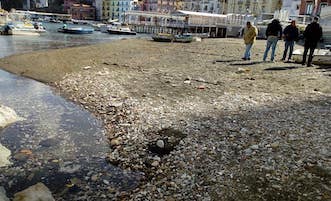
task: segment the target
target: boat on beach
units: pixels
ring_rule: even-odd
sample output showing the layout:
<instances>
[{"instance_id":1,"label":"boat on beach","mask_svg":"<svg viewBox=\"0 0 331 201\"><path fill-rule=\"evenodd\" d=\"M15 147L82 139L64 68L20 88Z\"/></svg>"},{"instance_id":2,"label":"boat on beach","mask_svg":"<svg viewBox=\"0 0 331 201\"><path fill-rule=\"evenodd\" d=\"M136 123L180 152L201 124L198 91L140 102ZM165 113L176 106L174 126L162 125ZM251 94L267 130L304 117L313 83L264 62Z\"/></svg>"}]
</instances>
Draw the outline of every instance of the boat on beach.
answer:
<instances>
[{"instance_id":1,"label":"boat on beach","mask_svg":"<svg viewBox=\"0 0 331 201\"><path fill-rule=\"evenodd\" d=\"M67 27L61 27L63 28L59 28L58 31L58 32L72 34L92 34L94 30L94 29L85 28L79 27L75 27L71 28Z\"/></svg>"},{"instance_id":2,"label":"boat on beach","mask_svg":"<svg viewBox=\"0 0 331 201\"><path fill-rule=\"evenodd\" d=\"M136 35L136 32L131 30L129 26L125 24L122 24L117 22L113 22L108 28L107 32L110 34L125 35Z\"/></svg>"},{"instance_id":3,"label":"boat on beach","mask_svg":"<svg viewBox=\"0 0 331 201\"><path fill-rule=\"evenodd\" d=\"M153 34L152 38L154 41L161 42L174 42L189 43L193 41L193 39L192 35L186 34L178 35L163 33L159 33L154 35Z\"/></svg>"},{"instance_id":4,"label":"boat on beach","mask_svg":"<svg viewBox=\"0 0 331 201\"><path fill-rule=\"evenodd\" d=\"M1 34L4 35L22 35L35 36L39 36L41 32L42 33L46 32L46 29L42 26L41 22L40 24L22 23L18 22L20 23L14 22L16 23L9 23L5 24L2 28Z\"/></svg>"}]
</instances>

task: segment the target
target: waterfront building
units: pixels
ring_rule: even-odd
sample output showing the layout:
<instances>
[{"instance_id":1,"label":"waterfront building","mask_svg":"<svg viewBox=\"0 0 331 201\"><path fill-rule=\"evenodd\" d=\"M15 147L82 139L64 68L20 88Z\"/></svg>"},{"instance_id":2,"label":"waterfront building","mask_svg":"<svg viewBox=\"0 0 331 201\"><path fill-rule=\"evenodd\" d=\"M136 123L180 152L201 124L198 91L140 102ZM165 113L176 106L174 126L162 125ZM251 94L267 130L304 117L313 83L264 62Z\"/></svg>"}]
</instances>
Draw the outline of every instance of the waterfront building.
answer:
<instances>
[{"instance_id":1,"label":"waterfront building","mask_svg":"<svg viewBox=\"0 0 331 201\"><path fill-rule=\"evenodd\" d=\"M101 20L103 15L103 0L94 0L93 5L95 7L96 11L96 20Z\"/></svg>"},{"instance_id":2,"label":"waterfront building","mask_svg":"<svg viewBox=\"0 0 331 201\"><path fill-rule=\"evenodd\" d=\"M72 19L81 20L95 20L95 8L93 6L84 4L73 4L70 9L70 14L72 15Z\"/></svg>"},{"instance_id":3,"label":"waterfront building","mask_svg":"<svg viewBox=\"0 0 331 201\"><path fill-rule=\"evenodd\" d=\"M322 8L327 6L331 6L331 0L301 0L301 4L300 11L299 11L301 15L308 15L319 16Z\"/></svg>"},{"instance_id":4,"label":"waterfront building","mask_svg":"<svg viewBox=\"0 0 331 201\"><path fill-rule=\"evenodd\" d=\"M223 11L222 7L226 1L224 0L184 0L184 4L183 9L185 10L197 12L216 13L214 14L223 13Z\"/></svg>"},{"instance_id":5,"label":"waterfront building","mask_svg":"<svg viewBox=\"0 0 331 201\"><path fill-rule=\"evenodd\" d=\"M130 10L132 10L134 3L132 0L104 0L102 6L102 19L105 20L114 20L118 19L119 21L123 21L125 16L125 13Z\"/></svg>"},{"instance_id":6,"label":"waterfront building","mask_svg":"<svg viewBox=\"0 0 331 201\"><path fill-rule=\"evenodd\" d=\"M158 0L157 3L157 11L163 13L167 13L172 12L177 10L181 10L183 8L184 2L183 0Z\"/></svg>"},{"instance_id":7,"label":"waterfront building","mask_svg":"<svg viewBox=\"0 0 331 201\"><path fill-rule=\"evenodd\" d=\"M287 11L289 16L299 15L300 8L301 2L301 0L283 0L283 1L281 9L285 11Z\"/></svg>"},{"instance_id":8,"label":"waterfront building","mask_svg":"<svg viewBox=\"0 0 331 201\"><path fill-rule=\"evenodd\" d=\"M48 0L35 0L35 7L38 8L43 8L48 7Z\"/></svg>"},{"instance_id":9,"label":"waterfront building","mask_svg":"<svg viewBox=\"0 0 331 201\"><path fill-rule=\"evenodd\" d=\"M66 13L70 13L71 6L76 3L78 3L78 0L64 0L63 7L64 12Z\"/></svg>"},{"instance_id":10,"label":"waterfront building","mask_svg":"<svg viewBox=\"0 0 331 201\"><path fill-rule=\"evenodd\" d=\"M283 0L227 0L229 1L224 1L223 5L224 5L223 9L226 9L221 13L228 13L247 14L251 14L257 16L262 14L263 13L273 13L276 11L281 9L282 1Z\"/></svg>"}]
</instances>

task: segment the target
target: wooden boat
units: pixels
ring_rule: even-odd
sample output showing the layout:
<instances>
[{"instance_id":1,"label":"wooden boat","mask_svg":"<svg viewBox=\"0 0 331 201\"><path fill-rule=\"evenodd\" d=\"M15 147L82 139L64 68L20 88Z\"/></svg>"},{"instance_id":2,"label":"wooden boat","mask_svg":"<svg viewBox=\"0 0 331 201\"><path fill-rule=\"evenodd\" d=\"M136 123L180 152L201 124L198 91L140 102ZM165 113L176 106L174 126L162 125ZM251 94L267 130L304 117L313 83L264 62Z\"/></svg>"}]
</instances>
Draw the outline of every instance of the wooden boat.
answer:
<instances>
[{"instance_id":1,"label":"wooden boat","mask_svg":"<svg viewBox=\"0 0 331 201\"><path fill-rule=\"evenodd\" d=\"M159 33L153 36L152 37L153 40L159 42L175 42L188 43L193 41L193 37L190 35L186 34L180 35L176 35L163 33Z\"/></svg>"},{"instance_id":2,"label":"wooden boat","mask_svg":"<svg viewBox=\"0 0 331 201\"><path fill-rule=\"evenodd\" d=\"M59 28L58 31L58 32L72 34L89 34L93 33L94 29L84 28L80 27L74 28L61 27L63 28Z\"/></svg>"},{"instance_id":3,"label":"wooden boat","mask_svg":"<svg viewBox=\"0 0 331 201\"><path fill-rule=\"evenodd\" d=\"M154 41L161 42L173 42L174 40L174 35L170 34L163 33L160 33L153 35L152 38Z\"/></svg>"},{"instance_id":4,"label":"wooden boat","mask_svg":"<svg viewBox=\"0 0 331 201\"><path fill-rule=\"evenodd\" d=\"M331 65L331 50L327 49L317 49L314 51L314 55L312 63L314 64L321 65ZM304 50L302 49L298 49L293 52L293 54L292 58L293 58L295 62L300 63L302 62L303 52ZM307 58L308 60L308 56L307 54Z\"/></svg>"}]
</instances>

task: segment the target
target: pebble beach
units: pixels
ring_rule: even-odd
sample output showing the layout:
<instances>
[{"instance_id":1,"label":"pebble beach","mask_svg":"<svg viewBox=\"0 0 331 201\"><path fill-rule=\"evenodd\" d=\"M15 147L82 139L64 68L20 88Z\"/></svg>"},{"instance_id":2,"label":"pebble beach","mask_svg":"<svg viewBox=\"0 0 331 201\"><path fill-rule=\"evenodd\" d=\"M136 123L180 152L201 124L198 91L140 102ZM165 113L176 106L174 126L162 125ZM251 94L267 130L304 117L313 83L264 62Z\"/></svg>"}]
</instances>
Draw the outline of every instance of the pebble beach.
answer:
<instances>
[{"instance_id":1,"label":"pebble beach","mask_svg":"<svg viewBox=\"0 0 331 201\"><path fill-rule=\"evenodd\" d=\"M137 189L127 192L111 191L94 193L88 200L204 200L244 201L271 200L331 200L331 68L327 66L306 67L293 62L287 63L279 61L285 44L279 42L276 55L276 62L261 62L265 46L265 40L258 40L252 50L252 61L241 61L245 46L242 39L223 38L221 39L205 39L200 42L186 43L160 43L145 39L130 39L96 45L34 52L11 56L0 59L0 65L4 70L49 84L59 94L89 111L104 123L109 144L108 162L123 169L143 172L144 178ZM53 195L57 200L61 200L61 195Z\"/></svg>"}]
</instances>

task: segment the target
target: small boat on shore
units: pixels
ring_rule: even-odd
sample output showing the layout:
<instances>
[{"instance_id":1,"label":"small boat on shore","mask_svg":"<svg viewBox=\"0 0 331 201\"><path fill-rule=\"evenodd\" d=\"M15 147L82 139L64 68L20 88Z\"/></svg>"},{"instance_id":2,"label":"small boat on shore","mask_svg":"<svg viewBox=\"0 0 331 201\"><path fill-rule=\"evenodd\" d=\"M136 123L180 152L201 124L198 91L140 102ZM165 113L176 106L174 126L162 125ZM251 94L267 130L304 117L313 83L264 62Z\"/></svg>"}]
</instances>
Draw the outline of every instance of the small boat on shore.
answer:
<instances>
[{"instance_id":1,"label":"small boat on shore","mask_svg":"<svg viewBox=\"0 0 331 201\"><path fill-rule=\"evenodd\" d=\"M154 41L161 42L174 42L189 43L193 41L193 39L192 35L186 34L180 35L176 35L164 33L160 33L153 35L152 38Z\"/></svg>"},{"instance_id":2,"label":"small boat on shore","mask_svg":"<svg viewBox=\"0 0 331 201\"><path fill-rule=\"evenodd\" d=\"M79 27L70 28L66 27L61 27L63 28L59 28L58 31L58 32L72 34L92 34L94 30L94 29L85 28Z\"/></svg>"},{"instance_id":3,"label":"small boat on shore","mask_svg":"<svg viewBox=\"0 0 331 201\"><path fill-rule=\"evenodd\" d=\"M134 35L138 34L136 32L131 30L128 25L119 23L117 22L113 22L109 27L107 31L109 34L126 35Z\"/></svg>"},{"instance_id":4,"label":"small boat on shore","mask_svg":"<svg viewBox=\"0 0 331 201\"><path fill-rule=\"evenodd\" d=\"M331 65L331 50L327 49L316 49L314 52L313 60L312 63L318 65ZM305 50L301 49L300 49L293 51L293 58L296 63L300 63L302 62L303 52ZM308 58L308 55L307 56Z\"/></svg>"}]
</instances>

